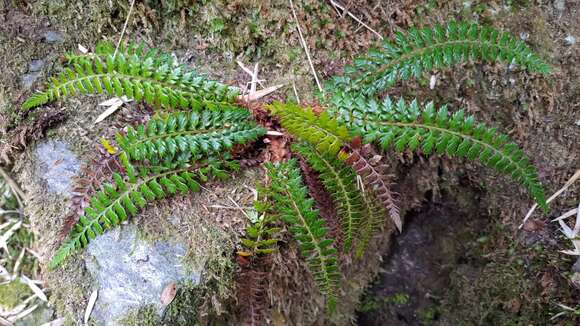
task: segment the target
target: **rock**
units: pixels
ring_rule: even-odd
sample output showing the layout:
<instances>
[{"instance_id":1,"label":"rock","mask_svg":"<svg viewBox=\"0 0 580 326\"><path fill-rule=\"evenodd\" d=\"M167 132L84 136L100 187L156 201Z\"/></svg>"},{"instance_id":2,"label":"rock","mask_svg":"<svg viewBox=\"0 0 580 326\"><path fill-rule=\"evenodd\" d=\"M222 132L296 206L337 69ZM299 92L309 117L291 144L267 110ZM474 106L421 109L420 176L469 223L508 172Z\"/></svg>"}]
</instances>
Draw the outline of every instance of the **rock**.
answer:
<instances>
[{"instance_id":1,"label":"rock","mask_svg":"<svg viewBox=\"0 0 580 326\"><path fill-rule=\"evenodd\" d=\"M553 4L554 8L558 11L561 12L565 10L566 6L566 0L555 0Z\"/></svg>"},{"instance_id":2,"label":"rock","mask_svg":"<svg viewBox=\"0 0 580 326\"><path fill-rule=\"evenodd\" d=\"M188 272L182 263L182 258L187 251L183 246L162 241L152 243L140 238L136 226L131 224L110 231L99 237L89 244L85 258L87 269L95 280L99 291L99 295L91 316L97 323L105 325L117 325L120 318L125 316L127 312L141 308L155 307L160 316L163 310L161 295L166 286L173 282L190 281L194 284L198 284L200 280L200 274L195 272Z\"/></svg>"},{"instance_id":3,"label":"rock","mask_svg":"<svg viewBox=\"0 0 580 326\"><path fill-rule=\"evenodd\" d=\"M52 320L54 313L54 309L50 307L45 303L41 303L32 313L14 323L14 326L31 326L44 325Z\"/></svg>"},{"instance_id":4,"label":"rock","mask_svg":"<svg viewBox=\"0 0 580 326\"><path fill-rule=\"evenodd\" d=\"M568 35L564 40L567 46L568 45L574 45L576 42L576 38L574 36L570 35Z\"/></svg>"},{"instance_id":5,"label":"rock","mask_svg":"<svg viewBox=\"0 0 580 326\"><path fill-rule=\"evenodd\" d=\"M60 141L50 140L39 144L35 152L38 160L37 171L37 175L46 183L48 191L59 194L65 195L69 195L72 189L72 177L76 175L80 168L80 163L75 154L70 151L66 143Z\"/></svg>"},{"instance_id":6,"label":"rock","mask_svg":"<svg viewBox=\"0 0 580 326\"><path fill-rule=\"evenodd\" d=\"M574 263L572 267L572 271L577 272L577 273L580 272L580 259L579 257L575 263Z\"/></svg>"},{"instance_id":7,"label":"rock","mask_svg":"<svg viewBox=\"0 0 580 326\"><path fill-rule=\"evenodd\" d=\"M41 70L44 66L45 63L44 60L38 59L34 60L33 59L29 65L29 68L28 68L30 72L37 72Z\"/></svg>"},{"instance_id":8,"label":"rock","mask_svg":"<svg viewBox=\"0 0 580 326\"><path fill-rule=\"evenodd\" d=\"M63 36L59 33L54 31L47 31L44 35L44 40L48 43L62 43L64 40Z\"/></svg>"},{"instance_id":9,"label":"rock","mask_svg":"<svg viewBox=\"0 0 580 326\"><path fill-rule=\"evenodd\" d=\"M23 88L27 88L30 89L35 81L37 80L40 75L40 72L32 72L27 74L26 74L21 77L21 84Z\"/></svg>"}]
</instances>

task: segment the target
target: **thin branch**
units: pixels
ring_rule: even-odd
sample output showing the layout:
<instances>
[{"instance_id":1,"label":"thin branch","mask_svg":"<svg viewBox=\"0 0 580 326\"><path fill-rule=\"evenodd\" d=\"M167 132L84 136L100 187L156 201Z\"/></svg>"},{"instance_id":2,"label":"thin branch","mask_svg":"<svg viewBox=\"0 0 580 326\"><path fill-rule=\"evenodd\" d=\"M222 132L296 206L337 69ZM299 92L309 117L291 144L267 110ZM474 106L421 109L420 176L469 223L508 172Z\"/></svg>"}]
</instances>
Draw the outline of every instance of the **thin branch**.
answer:
<instances>
[{"instance_id":1,"label":"thin branch","mask_svg":"<svg viewBox=\"0 0 580 326\"><path fill-rule=\"evenodd\" d=\"M343 16L345 12L347 14L356 21L374 34L381 40L383 40L383 36L376 31L353 14L349 11L342 5L333 0L330 0L330 3L336 8L343 10Z\"/></svg>"},{"instance_id":2,"label":"thin branch","mask_svg":"<svg viewBox=\"0 0 580 326\"><path fill-rule=\"evenodd\" d=\"M129 20L134 6L135 0L132 0L131 3L128 14L126 19L120 36L114 52L113 59L115 58L127 28L128 22Z\"/></svg>"},{"instance_id":3,"label":"thin branch","mask_svg":"<svg viewBox=\"0 0 580 326\"><path fill-rule=\"evenodd\" d=\"M577 180L580 179L580 169L578 169L574 174L564 185L564 186L554 193L551 197L547 199L546 203L549 203L557 197L568 188ZM533 213L537 207L539 205L535 204L534 204L528 212L525 217L522 223L519 227L521 229L525 223Z\"/></svg>"},{"instance_id":4,"label":"thin branch","mask_svg":"<svg viewBox=\"0 0 580 326\"><path fill-rule=\"evenodd\" d=\"M312 73L313 74L317 85L320 92L324 94L324 91L319 80L315 69L311 59L310 52L303 36L298 19L296 13L293 2L292 0L289 0L291 9L292 11L293 17L297 26L297 29L300 37L301 43L303 47L307 57Z\"/></svg>"}]
</instances>

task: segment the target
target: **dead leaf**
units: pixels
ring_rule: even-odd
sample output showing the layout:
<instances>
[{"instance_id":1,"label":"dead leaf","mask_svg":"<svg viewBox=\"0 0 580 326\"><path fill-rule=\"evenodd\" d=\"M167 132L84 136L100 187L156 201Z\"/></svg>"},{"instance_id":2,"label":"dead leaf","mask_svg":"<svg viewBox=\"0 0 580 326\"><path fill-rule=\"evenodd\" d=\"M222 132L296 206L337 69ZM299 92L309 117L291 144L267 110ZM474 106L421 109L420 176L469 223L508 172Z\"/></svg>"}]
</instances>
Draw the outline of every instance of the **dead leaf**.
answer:
<instances>
[{"instance_id":1,"label":"dead leaf","mask_svg":"<svg viewBox=\"0 0 580 326\"><path fill-rule=\"evenodd\" d=\"M160 299L162 307L165 307L169 305L174 299L176 295L177 291L177 285L175 282L171 282L164 288L161 294L161 298Z\"/></svg>"},{"instance_id":2,"label":"dead leaf","mask_svg":"<svg viewBox=\"0 0 580 326\"><path fill-rule=\"evenodd\" d=\"M89 320L90 316L95 304L98 297L98 290L94 290L91 295L88 302L85 312L84 317L84 325L88 325Z\"/></svg>"}]
</instances>

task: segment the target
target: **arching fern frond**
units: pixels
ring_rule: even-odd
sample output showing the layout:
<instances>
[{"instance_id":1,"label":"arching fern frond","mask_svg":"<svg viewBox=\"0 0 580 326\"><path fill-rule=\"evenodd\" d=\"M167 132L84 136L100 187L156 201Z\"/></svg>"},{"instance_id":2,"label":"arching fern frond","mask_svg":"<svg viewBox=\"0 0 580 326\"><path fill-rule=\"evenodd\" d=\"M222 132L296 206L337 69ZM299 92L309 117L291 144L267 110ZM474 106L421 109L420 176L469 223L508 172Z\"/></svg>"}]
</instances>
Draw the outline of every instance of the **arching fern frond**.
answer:
<instances>
[{"instance_id":1,"label":"arching fern frond","mask_svg":"<svg viewBox=\"0 0 580 326\"><path fill-rule=\"evenodd\" d=\"M384 150L392 146L399 152L405 149L420 150L427 155L433 152L477 160L488 166L508 175L527 189L531 197L543 208L547 208L544 192L536 170L522 150L506 136L498 133L495 128L489 128L481 123L477 124L472 116L465 116L463 111L458 111L450 115L445 107L436 110L432 102L422 106L415 100L408 104L401 98L396 104L387 97L382 103L360 96L355 97L343 93L334 97L331 111L357 134L364 138L366 143L377 142Z\"/></svg>"},{"instance_id":2,"label":"arching fern frond","mask_svg":"<svg viewBox=\"0 0 580 326\"><path fill-rule=\"evenodd\" d=\"M232 161L222 161L215 159L209 159L190 165L174 165L150 169L137 172L135 168L128 161L126 156L122 154L121 159L127 175L126 179L116 172L113 176L114 184L104 183L100 191L95 194L90 200L90 204L79 218L69 235L69 239L57 250L49 264L49 268L56 268L69 256L76 250L87 246L90 240L116 226L145 207L148 203L178 193L196 192L200 190L200 182L205 182L211 176L221 178L226 176L225 170L237 169L237 165Z\"/></svg>"},{"instance_id":3,"label":"arching fern frond","mask_svg":"<svg viewBox=\"0 0 580 326\"><path fill-rule=\"evenodd\" d=\"M346 253L352 247L353 239L357 234L360 221L363 216L363 211L359 189L357 189L356 176L352 168L346 165L334 156L322 154L309 144L303 143L293 145L292 149L302 155L308 163L319 175L326 189L331 195L338 209L338 216L340 221L343 238L343 249Z\"/></svg>"},{"instance_id":4,"label":"arching fern frond","mask_svg":"<svg viewBox=\"0 0 580 326\"><path fill-rule=\"evenodd\" d=\"M326 296L328 311L334 311L336 306L336 295L340 274L337 263L337 251L333 246L334 240L326 237L328 230L323 219L319 218L317 211L313 209L313 200L306 197L308 192L302 181L299 168L293 158L292 160L275 165L270 163L265 164L271 181L269 188L269 195L273 202L272 207L278 213L283 221L288 224L290 231L299 244L300 251L305 258L312 274L321 291Z\"/></svg>"},{"instance_id":5,"label":"arching fern frond","mask_svg":"<svg viewBox=\"0 0 580 326\"><path fill-rule=\"evenodd\" d=\"M176 159L188 161L193 158L215 154L229 149L236 144L242 144L256 139L265 133L265 129L257 126L251 119L249 111L241 108L223 110L217 109L186 113L182 112L172 113L162 118L155 118L148 121L146 125L139 125L136 129L129 126L125 135L117 134L116 139L117 143L122 150L127 153L130 159L138 161L146 160L155 165L162 161L172 161Z\"/></svg>"},{"instance_id":6,"label":"arching fern frond","mask_svg":"<svg viewBox=\"0 0 580 326\"><path fill-rule=\"evenodd\" d=\"M346 127L324 112L317 116L310 108L304 108L292 103L281 103L277 102L268 106L268 108L273 114L279 118L282 125L288 132L300 139L314 145L317 150L322 153L327 153L330 155L336 155L344 145L348 143L351 138Z\"/></svg>"},{"instance_id":7,"label":"arching fern frond","mask_svg":"<svg viewBox=\"0 0 580 326\"><path fill-rule=\"evenodd\" d=\"M57 78L52 77L48 87L44 92L38 92L25 101L21 107L27 109L51 102L57 99L82 94L104 93L118 97L125 96L138 101L142 100L157 107L172 108L186 108L201 109L208 102L231 102L238 93L237 89L202 77L191 71L187 71L182 67L175 67L167 62L158 62L150 56L144 60L136 54L126 56L123 52L112 55L79 57L74 60L72 66L64 68Z\"/></svg>"},{"instance_id":8,"label":"arching fern frond","mask_svg":"<svg viewBox=\"0 0 580 326\"><path fill-rule=\"evenodd\" d=\"M523 41L490 27L482 27L475 23L459 22L451 22L446 26L438 25L432 28L412 28L405 34L397 31L394 42L386 40L379 49L371 50L366 57L355 59L354 63L346 68L344 77L340 77L329 83L330 91L339 88L354 89L368 95L384 90L400 80L405 80L411 77L420 77L424 71L429 71L453 65L463 61L476 60L482 60L490 62L501 61L509 64L514 63L531 71L547 74L551 68L536 55L532 51Z\"/></svg>"}]
</instances>

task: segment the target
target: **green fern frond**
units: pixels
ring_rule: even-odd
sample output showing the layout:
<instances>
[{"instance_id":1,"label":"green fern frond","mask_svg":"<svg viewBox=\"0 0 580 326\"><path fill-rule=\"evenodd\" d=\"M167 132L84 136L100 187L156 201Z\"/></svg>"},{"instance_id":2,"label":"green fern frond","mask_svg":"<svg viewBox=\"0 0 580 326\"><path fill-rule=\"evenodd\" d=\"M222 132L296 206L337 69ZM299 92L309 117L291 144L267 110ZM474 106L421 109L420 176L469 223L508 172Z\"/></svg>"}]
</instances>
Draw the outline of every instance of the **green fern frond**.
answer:
<instances>
[{"instance_id":1,"label":"green fern frond","mask_svg":"<svg viewBox=\"0 0 580 326\"><path fill-rule=\"evenodd\" d=\"M208 102L231 102L238 94L238 89L198 76L195 72L187 71L182 67L174 67L166 61L159 65L152 57L148 57L144 60L136 54L128 56L123 53L118 53L114 57L111 53L105 56L79 57L73 62L72 66L64 69L57 78L52 77L47 90L36 94L23 103L22 108L29 109L62 98L82 94L104 93L118 97L125 96L139 101L143 100L149 104L157 107L172 108L186 108L201 109Z\"/></svg>"},{"instance_id":2,"label":"green fern frond","mask_svg":"<svg viewBox=\"0 0 580 326\"><path fill-rule=\"evenodd\" d=\"M252 141L265 134L265 129L257 126L252 120L248 110L241 108L209 110L186 113L182 112L172 113L162 118L155 118L148 121L146 125L139 125L136 129L129 127L125 135L117 134L116 139L117 143L122 150L128 154L129 158L136 161L147 160L152 164L157 164L162 161L172 161L176 159L188 161L192 158L198 158L230 149L236 144L241 144Z\"/></svg>"},{"instance_id":3,"label":"green fern frond","mask_svg":"<svg viewBox=\"0 0 580 326\"><path fill-rule=\"evenodd\" d=\"M398 151L406 149L419 150L428 155L434 152L451 156L466 157L472 160L479 160L485 165L493 168L500 172L508 175L527 189L530 195L542 208L547 209L544 192L536 170L522 150L506 136L498 133L495 128L489 128L481 123L477 124L472 116L466 117L463 111L458 111L450 115L445 106L437 110L432 103L420 106L415 100L409 104L402 99L395 103L388 97L381 103L361 96L355 97L344 93L335 95L331 112L363 138L367 143L376 142L386 149L392 146Z\"/></svg>"},{"instance_id":4,"label":"green fern frond","mask_svg":"<svg viewBox=\"0 0 580 326\"><path fill-rule=\"evenodd\" d=\"M147 48L143 42L139 43L129 42L127 45L121 43L116 53L121 53L126 57L131 57L135 56L139 58L139 60L144 61L150 58L153 60L153 66L158 67L164 64L168 64L174 67L178 65L172 55L160 51L154 48ZM101 60L105 61L108 55L115 55L115 51L116 45L108 41L99 41L95 47L95 51L91 53L81 54L69 53L65 54L65 58L68 64L80 63L84 60L90 58L100 57Z\"/></svg>"},{"instance_id":5,"label":"green fern frond","mask_svg":"<svg viewBox=\"0 0 580 326\"><path fill-rule=\"evenodd\" d=\"M281 103L277 102L268 106L268 108L273 114L279 118L282 125L288 132L300 139L314 145L317 150L322 153L327 153L333 156L337 155L343 146L349 142L351 138L348 131L345 126L337 122L337 120L331 117L326 112L322 112L318 117L310 108L303 108L295 104L289 103Z\"/></svg>"},{"instance_id":6,"label":"green fern frond","mask_svg":"<svg viewBox=\"0 0 580 326\"><path fill-rule=\"evenodd\" d=\"M340 77L329 83L330 92L338 88L352 88L369 95L386 89L398 81L421 76L423 72L450 66L463 61L476 60L482 60L490 62L501 61L509 64L513 63L534 72L545 73L550 73L550 66L541 60L523 41L490 27L482 27L475 23L459 22L450 22L446 27L439 25L432 28L412 28L405 34L397 31L394 42L385 41L379 49L371 50L366 57L357 58L352 65L345 68L345 77Z\"/></svg>"},{"instance_id":7,"label":"green fern frond","mask_svg":"<svg viewBox=\"0 0 580 326\"><path fill-rule=\"evenodd\" d=\"M290 231L299 244L300 250L307 262L311 272L321 291L327 298L327 306L330 311L334 311L336 306L336 291L340 277L340 273L337 263L337 251L333 246L334 240L326 237L328 230L323 219L319 218L317 211L313 209L313 200L306 197L308 192L302 181L299 167L294 159L287 162L274 165L268 162L266 166L271 182L269 189L271 198L273 202L272 206L279 214L282 220L288 224Z\"/></svg>"},{"instance_id":8,"label":"green fern frond","mask_svg":"<svg viewBox=\"0 0 580 326\"><path fill-rule=\"evenodd\" d=\"M49 264L50 269L58 267L69 256L76 250L83 248L93 239L107 230L119 225L145 207L149 202L167 197L176 193L186 193L190 191L196 192L200 190L200 182L205 182L211 176L220 178L226 175L225 169L236 169L235 162L210 159L191 165L171 165L138 172L129 162L125 155L121 155L120 159L125 169L127 176L125 180L118 172L113 175L114 184L104 183L102 189L90 199L90 204L79 218L69 235L69 239L57 250Z\"/></svg>"},{"instance_id":9,"label":"green fern frond","mask_svg":"<svg viewBox=\"0 0 580 326\"><path fill-rule=\"evenodd\" d=\"M384 208L376 198L371 193L365 192L361 192L363 212L365 218L361 220L360 226L356 235L356 240L354 250L355 257L360 259L364 255L372 238L381 228L385 221L386 212Z\"/></svg>"},{"instance_id":10,"label":"green fern frond","mask_svg":"<svg viewBox=\"0 0 580 326\"><path fill-rule=\"evenodd\" d=\"M247 213L247 215L251 218L250 225L245 230L245 235L240 240L242 244L247 250L238 251L238 255L245 256L266 255L277 251L276 245L280 240L274 237L282 230L274 224L278 221L276 216L270 213L271 208L267 200L267 195L262 191L258 190L259 198L254 204L255 210Z\"/></svg>"},{"instance_id":11,"label":"green fern frond","mask_svg":"<svg viewBox=\"0 0 580 326\"><path fill-rule=\"evenodd\" d=\"M360 192L357 186L355 173L351 167L346 165L334 156L326 155L319 152L312 146L306 143L293 145L292 149L302 155L313 169L318 173L326 189L331 195L337 208L343 236L343 249L345 252L351 249L353 239L357 234L359 224L363 214Z\"/></svg>"}]
</instances>

